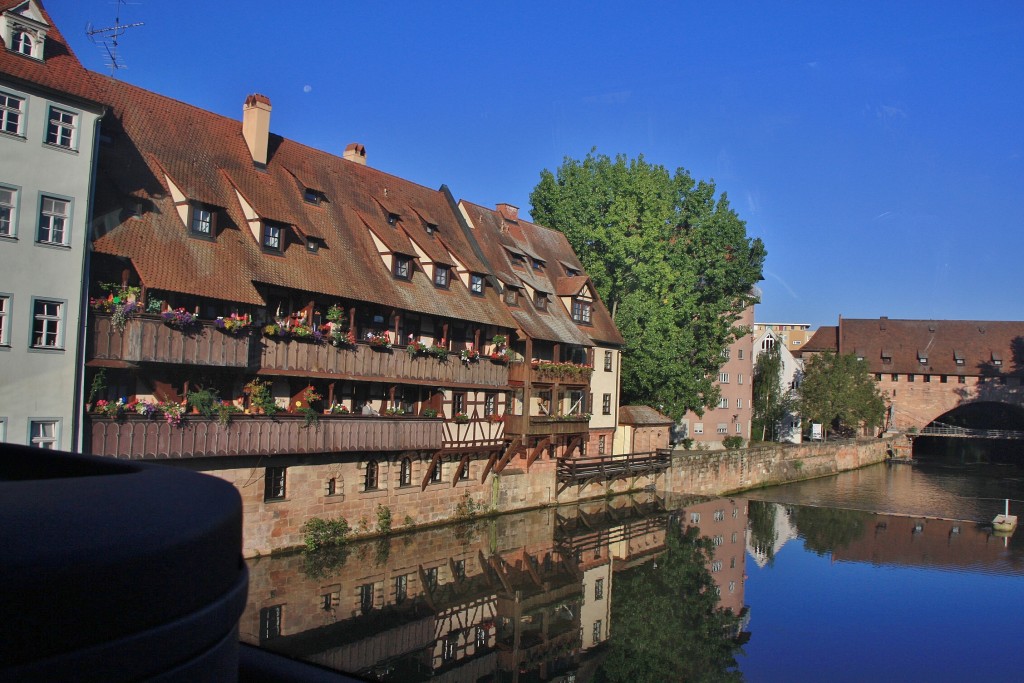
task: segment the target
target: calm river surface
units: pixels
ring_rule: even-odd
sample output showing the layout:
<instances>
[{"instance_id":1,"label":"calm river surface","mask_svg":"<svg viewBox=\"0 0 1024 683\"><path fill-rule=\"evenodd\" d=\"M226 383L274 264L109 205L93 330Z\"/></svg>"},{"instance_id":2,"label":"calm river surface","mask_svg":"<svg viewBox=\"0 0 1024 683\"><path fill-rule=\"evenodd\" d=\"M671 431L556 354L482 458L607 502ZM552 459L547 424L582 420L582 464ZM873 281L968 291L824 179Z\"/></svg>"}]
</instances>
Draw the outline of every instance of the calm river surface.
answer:
<instances>
[{"instance_id":1,"label":"calm river surface","mask_svg":"<svg viewBox=\"0 0 1024 683\"><path fill-rule=\"evenodd\" d=\"M624 681L707 680L788 681L1024 681L1024 545L1024 541L994 536L988 523L1008 498L1024 502L1024 472L1001 465L938 467L884 464L832 477L711 500L648 494L464 523L311 554L300 553L252 560L249 602L241 623L242 640L374 681Z\"/></svg>"}]
</instances>

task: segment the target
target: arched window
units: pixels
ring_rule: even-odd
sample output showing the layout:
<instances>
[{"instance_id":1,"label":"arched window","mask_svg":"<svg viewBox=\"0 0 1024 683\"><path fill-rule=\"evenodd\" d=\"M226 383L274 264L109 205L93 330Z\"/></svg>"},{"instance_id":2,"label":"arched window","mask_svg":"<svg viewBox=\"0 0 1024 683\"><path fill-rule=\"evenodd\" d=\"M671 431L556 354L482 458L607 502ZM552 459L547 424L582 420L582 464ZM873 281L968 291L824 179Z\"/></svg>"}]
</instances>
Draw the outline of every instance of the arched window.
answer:
<instances>
[{"instance_id":1,"label":"arched window","mask_svg":"<svg viewBox=\"0 0 1024 683\"><path fill-rule=\"evenodd\" d=\"M16 52L28 56L33 56L33 42L31 36L25 31L19 30L14 32L12 39L12 49Z\"/></svg>"},{"instance_id":2,"label":"arched window","mask_svg":"<svg viewBox=\"0 0 1024 683\"><path fill-rule=\"evenodd\" d=\"M400 486L411 486L411 460L408 456L402 459L400 466Z\"/></svg>"},{"instance_id":3,"label":"arched window","mask_svg":"<svg viewBox=\"0 0 1024 683\"><path fill-rule=\"evenodd\" d=\"M366 463L365 478L365 490L376 490L378 487L378 463L372 460Z\"/></svg>"},{"instance_id":4,"label":"arched window","mask_svg":"<svg viewBox=\"0 0 1024 683\"><path fill-rule=\"evenodd\" d=\"M771 350L774 346L775 341L773 337L767 336L762 340L761 347L762 351L767 351Z\"/></svg>"}]
</instances>

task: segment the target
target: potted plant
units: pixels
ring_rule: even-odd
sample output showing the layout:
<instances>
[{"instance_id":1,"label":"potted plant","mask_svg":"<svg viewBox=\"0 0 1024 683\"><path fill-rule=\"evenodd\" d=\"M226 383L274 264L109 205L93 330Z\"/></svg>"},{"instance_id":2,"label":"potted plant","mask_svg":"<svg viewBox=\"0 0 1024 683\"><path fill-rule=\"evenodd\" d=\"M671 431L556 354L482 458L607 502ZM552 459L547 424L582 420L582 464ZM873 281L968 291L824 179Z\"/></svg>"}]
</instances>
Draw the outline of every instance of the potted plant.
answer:
<instances>
[{"instance_id":1,"label":"potted plant","mask_svg":"<svg viewBox=\"0 0 1024 683\"><path fill-rule=\"evenodd\" d=\"M392 350L392 343L388 332L376 332L368 331L365 338L368 344L373 348L377 350Z\"/></svg>"},{"instance_id":2,"label":"potted plant","mask_svg":"<svg viewBox=\"0 0 1024 683\"><path fill-rule=\"evenodd\" d=\"M438 410L431 408L425 408L422 412L422 416L429 418L436 418L438 415Z\"/></svg>"},{"instance_id":3,"label":"potted plant","mask_svg":"<svg viewBox=\"0 0 1024 683\"><path fill-rule=\"evenodd\" d=\"M235 312L226 317L218 317L214 322L215 326L220 330L228 334L239 336L248 330L251 321L248 315L240 315Z\"/></svg>"},{"instance_id":4,"label":"potted plant","mask_svg":"<svg viewBox=\"0 0 1024 683\"><path fill-rule=\"evenodd\" d=\"M217 390L203 388L196 391L191 391L187 393L186 398L187 405L196 413L203 415L205 417L213 417L217 411L217 406L221 403Z\"/></svg>"},{"instance_id":5,"label":"potted plant","mask_svg":"<svg viewBox=\"0 0 1024 683\"><path fill-rule=\"evenodd\" d=\"M244 392L249 395L250 405L250 410L255 413L272 415L278 411L278 407L272 395L270 382L258 379L254 379L245 385Z\"/></svg>"},{"instance_id":6,"label":"potted plant","mask_svg":"<svg viewBox=\"0 0 1024 683\"><path fill-rule=\"evenodd\" d=\"M186 333L194 331L199 325L199 321L197 317L180 307L172 310L166 311L162 314L162 318L165 324L170 327Z\"/></svg>"},{"instance_id":7,"label":"potted plant","mask_svg":"<svg viewBox=\"0 0 1024 683\"><path fill-rule=\"evenodd\" d=\"M470 421L470 417L466 413L462 412L458 412L453 416L453 421L457 423L467 423Z\"/></svg>"},{"instance_id":8,"label":"potted plant","mask_svg":"<svg viewBox=\"0 0 1024 683\"><path fill-rule=\"evenodd\" d=\"M303 428L307 428L311 426L318 426L319 422L319 415L313 406L323 398L312 386L308 386L303 392L302 399L295 402L295 407L297 411L304 416L304 423Z\"/></svg>"}]
</instances>

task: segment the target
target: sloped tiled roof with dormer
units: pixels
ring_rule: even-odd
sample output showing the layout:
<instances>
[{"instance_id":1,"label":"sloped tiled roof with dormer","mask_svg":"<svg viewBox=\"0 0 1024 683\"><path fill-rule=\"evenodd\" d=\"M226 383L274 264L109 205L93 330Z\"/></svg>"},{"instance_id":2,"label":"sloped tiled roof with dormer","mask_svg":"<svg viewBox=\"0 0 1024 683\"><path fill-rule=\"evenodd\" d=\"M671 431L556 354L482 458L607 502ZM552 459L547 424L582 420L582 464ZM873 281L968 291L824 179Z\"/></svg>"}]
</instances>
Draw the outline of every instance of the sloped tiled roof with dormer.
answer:
<instances>
[{"instance_id":1,"label":"sloped tiled roof with dormer","mask_svg":"<svg viewBox=\"0 0 1024 683\"><path fill-rule=\"evenodd\" d=\"M13 52L0 33L0 80L9 79L17 83L42 87L48 90L69 95L90 103L99 103L99 98L94 86L94 74L84 68L44 8L39 4L24 0L0 0L0 15L11 13L16 16L24 12L39 16L40 23L47 25L42 60Z\"/></svg>"},{"instance_id":2,"label":"sloped tiled roof with dormer","mask_svg":"<svg viewBox=\"0 0 1024 683\"><path fill-rule=\"evenodd\" d=\"M843 354L853 353L865 359L871 373L943 374L956 375L1024 374L1024 322L1005 321L933 320L876 319L840 319L838 329L838 351Z\"/></svg>"},{"instance_id":3,"label":"sloped tiled roof with dormer","mask_svg":"<svg viewBox=\"0 0 1024 683\"><path fill-rule=\"evenodd\" d=\"M519 305L508 309L523 331L534 339L588 346L598 343L621 345L625 343L595 289L590 326L576 323L558 297L563 295L565 280L570 279L572 286L579 285L572 294L589 285L592 290L594 286L583 273L583 268L563 233L546 227L534 224L516 216L512 218L501 212L461 200L463 210L487 260L497 278L507 285L526 286L549 295L546 310L538 310L528 297L521 297ZM527 255L526 267L514 267L509 252ZM571 278L565 278L565 264L582 274ZM535 269L529 259L542 262L542 268Z\"/></svg>"},{"instance_id":4,"label":"sloped tiled roof with dormer","mask_svg":"<svg viewBox=\"0 0 1024 683\"><path fill-rule=\"evenodd\" d=\"M99 77L101 98L113 108L103 125L111 140L101 148L96 214L109 217L93 243L96 252L129 259L148 288L254 304L263 303L255 282L428 314L511 328L516 324L492 289L483 297L473 296L457 277L447 289L436 289L427 274L416 267L409 282L396 279L382 261L374 234L388 251L416 256L409 240L415 240L432 259L448 262L456 259L469 270L486 273L458 224L446 191L432 189L272 134L265 168L255 165L242 133L241 120L221 116L122 82ZM170 182L190 201L219 207L216 240L191 238L173 204ZM283 224L288 234L282 255L267 254L251 232L242 201L261 219ZM138 218L116 219L129 197L145 199L146 208ZM302 240L313 237L323 240L317 253L307 253ZM437 233L429 236L423 227L423 214L437 221ZM305 200L306 188L323 195L318 204ZM388 224L388 212L400 215L396 225Z\"/></svg>"}]
</instances>

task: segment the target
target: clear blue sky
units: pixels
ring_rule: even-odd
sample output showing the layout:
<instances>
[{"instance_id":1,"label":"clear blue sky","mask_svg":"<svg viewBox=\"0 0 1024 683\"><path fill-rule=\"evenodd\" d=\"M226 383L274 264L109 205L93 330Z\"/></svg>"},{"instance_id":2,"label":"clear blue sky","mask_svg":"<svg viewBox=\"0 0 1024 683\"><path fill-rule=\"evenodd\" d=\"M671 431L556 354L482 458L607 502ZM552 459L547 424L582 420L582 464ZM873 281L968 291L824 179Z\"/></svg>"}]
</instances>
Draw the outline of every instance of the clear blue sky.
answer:
<instances>
[{"instance_id":1,"label":"clear blue sky","mask_svg":"<svg viewBox=\"0 0 1024 683\"><path fill-rule=\"evenodd\" d=\"M225 115L239 118L245 95L259 91L273 100L272 132L339 154L350 141L365 144L370 165L431 187L447 184L455 195L487 206L506 201L529 211L529 194L544 168L555 169L565 156L582 157L593 147L606 154L623 153L714 180L768 251L759 320L835 324L837 317L1024 319L1021 266L1024 250L1024 2L516 2L373 2L136 0L121 11L121 22L146 22L120 39L120 79ZM111 26L118 6L110 0L43 0L85 66L106 72L104 55L85 37L85 26Z\"/></svg>"}]
</instances>

